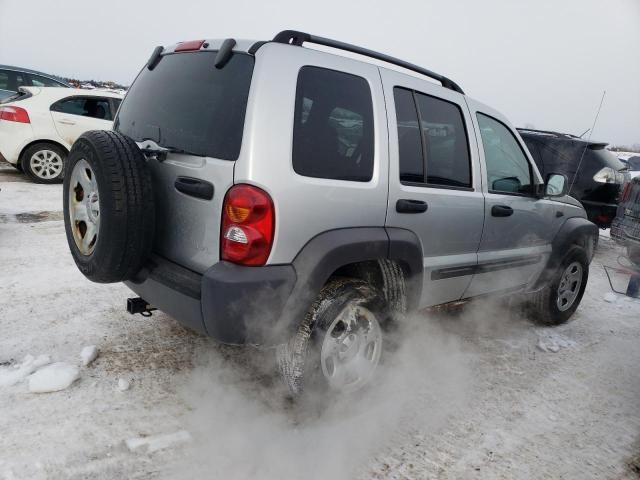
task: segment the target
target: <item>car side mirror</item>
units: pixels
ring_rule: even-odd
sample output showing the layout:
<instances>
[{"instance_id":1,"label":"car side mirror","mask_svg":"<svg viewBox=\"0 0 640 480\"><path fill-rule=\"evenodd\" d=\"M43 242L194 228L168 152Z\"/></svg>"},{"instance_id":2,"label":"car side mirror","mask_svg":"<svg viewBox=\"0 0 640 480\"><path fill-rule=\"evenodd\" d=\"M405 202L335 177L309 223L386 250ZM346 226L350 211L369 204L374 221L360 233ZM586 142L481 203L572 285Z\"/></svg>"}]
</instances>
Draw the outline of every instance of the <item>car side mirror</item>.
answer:
<instances>
[{"instance_id":1,"label":"car side mirror","mask_svg":"<svg viewBox=\"0 0 640 480\"><path fill-rule=\"evenodd\" d=\"M565 174L551 173L546 177L546 180L544 186L544 192L545 196L552 197L558 197L566 195L568 191L568 179Z\"/></svg>"}]
</instances>

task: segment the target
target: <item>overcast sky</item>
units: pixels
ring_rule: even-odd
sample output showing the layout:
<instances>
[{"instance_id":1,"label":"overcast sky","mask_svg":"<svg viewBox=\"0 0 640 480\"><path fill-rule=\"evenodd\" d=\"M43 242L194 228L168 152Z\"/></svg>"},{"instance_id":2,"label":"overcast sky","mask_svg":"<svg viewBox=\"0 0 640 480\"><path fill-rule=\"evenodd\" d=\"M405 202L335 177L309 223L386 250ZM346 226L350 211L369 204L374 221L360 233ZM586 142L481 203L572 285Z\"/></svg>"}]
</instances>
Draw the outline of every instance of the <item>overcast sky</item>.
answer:
<instances>
[{"instance_id":1,"label":"overcast sky","mask_svg":"<svg viewBox=\"0 0 640 480\"><path fill-rule=\"evenodd\" d=\"M310 3L298 0L179 0L58 0L0 0L0 62L37 69L62 76L130 83L155 46L191 39L224 37L268 39L282 29L298 29L371 48L404 59L451 77L471 96L505 113L513 123L579 134L591 127L604 89L607 93L593 137L615 144L640 143L640 0L383 0L323 0Z\"/></svg>"}]
</instances>

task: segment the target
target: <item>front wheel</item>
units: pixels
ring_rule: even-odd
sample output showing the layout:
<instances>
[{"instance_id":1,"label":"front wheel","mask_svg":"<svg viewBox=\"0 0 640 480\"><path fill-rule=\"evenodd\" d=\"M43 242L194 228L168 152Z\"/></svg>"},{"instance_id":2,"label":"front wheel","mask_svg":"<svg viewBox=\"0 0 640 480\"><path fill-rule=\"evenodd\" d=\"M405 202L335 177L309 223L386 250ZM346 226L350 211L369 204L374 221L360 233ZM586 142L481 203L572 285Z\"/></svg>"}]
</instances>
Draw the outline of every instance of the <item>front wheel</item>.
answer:
<instances>
[{"instance_id":1,"label":"front wheel","mask_svg":"<svg viewBox=\"0 0 640 480\"><path fill-rule=\"evenodd\" d=\"M589 265L589 258L583 247L576 246L571 247L565 256L550 284L540 291L533 294L529 301L529 313L534 320L543 325L556 325L564 323L571 317L578 307L583 296L588 279Z\"/></svg>"},{"instance_id":2,"label":"front wheel","mask_svg":"<svg viewBox=\"0 0 640 480\"><path fill-rule=\"evenodd\" d=\"M35 183L49 184L62 182L64 171L64 165L67 155L66 151L60 147L56 145L48 143L36 143L25 150L20 159L20 169L30 177Z\"/></svg>"},{"instance_id":3,"label":"front wheel","mask_svg":"<svg viewBox=\"0 0 640 480\"><path fill-rule=\"evenodd\" d=\"M369 384L375 376L383 352L383 328L387 310L383 295L366 282L357 279L335 278L325 285L297 331L288 343L280 346L278 350L278 363L280 372L291 393L296 396L305 391L321 394L332 393L352 393Z\"/></svg>"}]
</instances>

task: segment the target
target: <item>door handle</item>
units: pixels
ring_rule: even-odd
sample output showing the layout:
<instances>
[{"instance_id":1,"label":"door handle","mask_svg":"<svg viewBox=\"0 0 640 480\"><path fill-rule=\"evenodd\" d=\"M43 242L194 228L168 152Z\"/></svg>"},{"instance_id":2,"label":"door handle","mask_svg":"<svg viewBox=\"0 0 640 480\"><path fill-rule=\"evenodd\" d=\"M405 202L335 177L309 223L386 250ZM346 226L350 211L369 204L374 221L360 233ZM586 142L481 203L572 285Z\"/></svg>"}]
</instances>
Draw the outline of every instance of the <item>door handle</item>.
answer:
<instances>
[{"instance_id":1,"label":"door handle","mask_svg":"<svg viewBox=\"0 0 640 480\"><path fill-rule=\"evenodd\" d=\"M396 211L399 213L421 213L427 211L429 205L424 201L408 199L399 199L396 203Z\"/></svg>"},{"instance_id":2,"label":"door handle","mask_svg":"<svg viewBox=\"0 0 640 480\"><path fill-rule=\"evenodd\" d=\"M190 177L177 177L174 184L175 189L187 195L207 200L211 200L213 198L214 190L214 186L209 182Z\"/></svg>"},{"instance_id":3,"label":"door handle","mask_svg":"<svg viewBox=\"0 0 640 480\"><path fill-rule=\"evenodd\" d=\"M75 122L68 120L59 120L59 123L66 125L75 125Z\"/></svg>"},{"instance_id":4,"label":"door handle","mask_svg":"<svg viewBox=\"0 0 640 480\"><path fill-rule=\"evenodd\" d=\"M514 211L511 207L504 205L494 205L491 210L491 212L492 216L497 217L506 217L511 216L514 212Z\"/></svg>"}]
</instances>

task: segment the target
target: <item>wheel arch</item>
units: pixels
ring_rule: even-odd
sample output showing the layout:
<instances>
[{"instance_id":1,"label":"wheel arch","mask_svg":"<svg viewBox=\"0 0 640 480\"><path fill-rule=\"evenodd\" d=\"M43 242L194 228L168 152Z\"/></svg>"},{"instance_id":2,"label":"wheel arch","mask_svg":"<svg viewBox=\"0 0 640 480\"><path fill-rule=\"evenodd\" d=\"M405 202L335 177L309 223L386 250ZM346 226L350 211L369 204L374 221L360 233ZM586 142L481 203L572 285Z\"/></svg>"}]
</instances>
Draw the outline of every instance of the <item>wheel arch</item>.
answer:
<instances>
[{"instance_id":1,"label":"wheel arch","mask_svg":"<svg viewBox=\"0 0 640 480\"><path fill-rule=\"evenodd\" d=\"M31 147L37 144L41 143L54 145L60 148L68 155L71 150L66 146L60 142L49 138L40 138L42 139L32 140L28 143L22 147L18 159L19 162L21 162L24 155L27 150Z\"/></svg>"},{"instance_id":2,"label":"wheel arch","mask_svg":"<svg viewBox=\"0 0 640 480\"><path fill-rule=\"evenodd\" d=\"M592 240L598 233L598 228L593 222L581 217L573 217L566 220L554 238L552 245L552 251L550 257L544 270L534 285L533 290L538 290L546 286L551 280L557 269L560 265L567 251L574 245L584 248L590 260L592 256L591 248L596 248Z\"/></svg>"},{"instance_id":3,"label":"wheel arch","mask_svg":"<svg viewBox=\"0 0 640 480\"><path fill-rule=\"evenodd\" d=\"M332 278L339 276L349 276L373 282L376 287L381 288L388 298L403 302L405 309L413 309L418 305L422 276L422 253L420 243L414 233L401 229L387 229L383 227L360 227L333 230L321 233L310 240L294 259L293 266L296 273L296 283L286 303L281 321L286 328L295 328L299 323L323 286ZM396 289L393 283L398 276L402 276L402 286Z\"/></svg>"}]
</instances>

